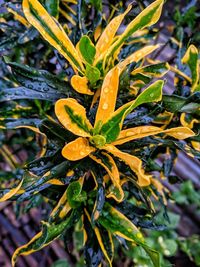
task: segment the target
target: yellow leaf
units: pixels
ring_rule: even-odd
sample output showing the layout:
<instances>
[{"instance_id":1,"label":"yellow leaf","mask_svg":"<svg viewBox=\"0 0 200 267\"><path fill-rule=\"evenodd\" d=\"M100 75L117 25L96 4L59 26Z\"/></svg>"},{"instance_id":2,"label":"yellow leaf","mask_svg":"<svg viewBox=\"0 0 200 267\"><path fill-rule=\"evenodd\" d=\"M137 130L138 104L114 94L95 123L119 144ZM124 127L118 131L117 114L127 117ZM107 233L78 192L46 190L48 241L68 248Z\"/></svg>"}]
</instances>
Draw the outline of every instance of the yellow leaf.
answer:
<instances>
[{"instance_id":1,"label":"yellow leaf","mask_svg":"<svg viewBox=\"0 0 200 267\"><path fill-rule=\"evenodd\" d=\"M98 61L98 58L103 56L104 52L105 53L112 43L115 35L126 14L129 12L132 6L130 4L124 13L119 15L112 19L103 32L100 37L96 45L96 50L95 61Z\"/></svg>"},{"instance_id":2,"label":"yellow leaf","mask_svg":"<svg viewBox=\"0 0 200 267\"><path fill-rule=\"evenodd\" d=\"M186 127L178 127L165 130L164 130L161 128L153 126L138 126L140 127L136 127L124 130L121 131L117 140L111 144L116 145L118 145L137 139L153 135L158 135L156 134L164 133L169 135L180 140L182 140L189 137L196 135L195 134L193 131Z\"/></svg>"},{"instance_id":3,"label":"yellow leaf","mask_svg":"<svg viewBox=\"0 0 200 267\"><path fill-rule=\"evenodd\" d=\"M5 194L0 198L0 202L2 202L6 201L15 195L20 189L23 183L23 178L18 185L17 187L11 189Z\"/></svg>"},{"instance_id":4,"label":"yellow leaf","mask_svg":"<svg viewBox=\"0 0 200 267\"><path fill-rule=\"evenodd\" d=\"M55 107L55 113L58 119L66 129L67 129L76 135L84 137L90 137L90 132L93 128L86 116L86 111L84 107L78 103L75 99L71 98L66 98L68 99L61 99L56 102Z\"/></svg>"},{"instance_id":5,"label":"yellow leaf","mask_svg":"<svg viewBox=\"0 0 200 267\"><path fill-rule=\"evenodd\" d=\"M118 64L119 68L123 71L125 67L129 64L133 62L137 62L139 61L151 53L155 50L161 45L158 44L156 45L154 45L146 46L140 49L129 56L123 61Z\"/></svg>"},{"instance_id":6,"label":"yellow leaf","mask_svg":"<svg viewBox=\"0 0 200 267\"><path fill-rule=\"evenodd\" d=\"M186 118L186 113L182 113L180 117L180 120L181 124L185 127L189 127L191 130L194 126L194 123L199 123L199 120L197 119L193 119L189 122L187 122L185 116Z\"/></svg>"},{"instance_id":7,"label":"yellow leaf","mask_svg":"<svg viewBox=\"0 0 200 267\"><path fill-rule=\"evenodd\" d=\"M151 182L151 176L144 173L144 170L142 166L142 161L138 158L134 156L127 153L121 151L114 146L112 145L106 145L102 148L104 149L111 153L115 156L119 158L125 162L133 171L137 175L138 179L137 183L141 186L148 186Z\"/></svg>"},{"instance_id":8,"label":"yellow leaf","mask_svg":"<svg viewBox=\"0 0 200 267\"><path fill-rule=\"evenodd\" d=\"M23 0L23 10L26 17L30 24L32 24L40 33L46 41L47 41L63 55L70 63L74 68L80 70L78 71L83 71L84 67L78 53L62 27L59 23L59 22L54 19L56 18L51 17L38 0Z\"/></svg>"},{"instance_id":9,"label":"yellow leaf","mask_svg":"<svg viewBox=\"0 0 200 267\"><path fill-rule=\"evenodd\" d=\"M105 123L110 116L111 116L115 109L115 107L117 95L119 83L119 78L120 72L118 67L115 67L108 72L104 79L101 91L100 99L98 108L95 121L95 127L100 120L103 123Z\"/></svg>"},{"instance_id":10,"label":"yellow leaf","mask_svg":"<svg viewBox=\"0 0 200 267\"><path fill-rule=\"evenodd\" d=\"M62 156L67 159L73 161L79 160L86 157L87 156L91 153L95 151L96 150L94 147L90 146L88 140L85 138L80 137L78 138L64 146L64 147L62 150Z\"/></svg>"},{"instance_id":11,"label":"yellow leaf","mask_svg":"<svg viewBox=\"0 0 200 267\"><path fill-rule=\"evenodd\" d=\"M88 84L88 79L85 77L86 76L82 77L78 75L74 75L71 79L71 84L73 88L73 89L82 94L93 95L94 93L89 89Z\"/></svg>"}]
</instances>

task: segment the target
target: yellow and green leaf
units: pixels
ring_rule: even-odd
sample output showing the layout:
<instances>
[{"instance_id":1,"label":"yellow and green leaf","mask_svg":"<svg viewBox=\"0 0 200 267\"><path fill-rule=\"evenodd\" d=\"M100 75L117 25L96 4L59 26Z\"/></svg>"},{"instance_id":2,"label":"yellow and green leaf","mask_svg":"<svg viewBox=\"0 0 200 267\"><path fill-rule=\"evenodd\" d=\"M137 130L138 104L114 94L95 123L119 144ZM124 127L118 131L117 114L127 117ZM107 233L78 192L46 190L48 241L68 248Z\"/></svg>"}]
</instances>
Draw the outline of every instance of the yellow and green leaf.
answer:
<instances>
[{"instance_id":1,"label":"yellow and green leaf","mask_svg":"<svg viewBox=\"0 0 200 267\"><path fill-rule=\"evenodd\" d=\"M19 184L15 187L10 189L6 189L1 192L0 193L0 202L3 202L8 200L14 196L20 189L22 185L24 180L22 179Z\"/></svg>"},{"instance_id":2,"label":"yellow and green leaf","mask_svg":"<svg viewBox=\"0 0 200 267\"><path fill-rule=\"evenodd\" d=\"M26 244L18 248L17 249L14 253L12 257L12 266L14 267L16 263L17 257L21 255L28 255L32 253L41 249L46 246L54 240L60 237L61 234L70 227L74 225L74 223L76 223L80 217L80 212L79 214L78 210L73 210L70 216L65 220L58 224L50 224L46 222L43 222L43 228L41 232L40 232L36 235Z\"/></svg>"},{"instance_id":3,"label":"yellow and green leaf","mask_svg":"<svg viewBox=\"0 0 200 267\"><path fill-rule=\"evenodd\" d=\"M193 45L190 45L185 54L183 58L182 59L182 63L187 64L188 64L189 67L191 72L192 78L192 89L191 87L192 92L196 91L200 91L200 86L199 82L200 78L200 71L198 59L198 52L197 48Z\"/></svg>"},{"instance_id":4,"label":"yellow and green leaf","mask_svg":"<svg viewBox=\"0 0 200 267\"><path fill-rule=\"evenodd\" d=\"M151 182L151 175L146 175L142 166L142 161L137 157L121 151L114 146L112 145L106 145L102 148L104 149L110 153L117 157L126 163L131 169L137 175L138 179L137 183L141 186L148 186Z\"/></svg>"},{"instance_id":5,"label":"yellow and green leaf","mask_svg":"<svg viewBox=\"0 0 200 267\"><path fill-rule=\"evenodd\" d=\"M98 61L99 57L102 57L107 50L109 48L113 41L116 33L125 16L130 10L132 6L130 4L124 13L117 16L111 20L101 35L96 45L96 52L95 61Z\"/></svg>"},{"instance_id":6,"label":"yellow and green leaf","mask_svg":"<svg viewBox=\"0 0 200 267\"><path fill-rule=\"evenodd\" d=\"M114 247L111 234L109 233L110 232L105 230L107 229L101 229L96 226L93 226L93 229L97 238L98 242L105 257L110 267L112 267L112 263L114 250ZM91 224L91 218L87 210L85 208L85 213L87 217ZM102 238L103 231L104 233L104 238Z\"/></svg>"},{"instance_id":7,"label":"yellow and green leaf","mask_svg":"<svg viewBox=\"0 0 200 267\"><path fill-rule=\"evenodd\" d=\"M69 98L65 99L61 99L56 102L55 107L55 112L57 117L64 127L76 135L84 137L89 137L92 129L93 128L86 116L86 111L84 107L78 103L75 99Z\"/></svg>"},{"instance_id":8,"label":"yellow and green leaf","mask_svg":"<svg viewBox=\"0 0 200 267\"><path fill-rule=\"evenodd\" d=\"M153 250L146 245L142 234L139 230L129 219L116 209L109 204L107 202L104 206L104 211L100 217L99 219L99 223L110 232L115 235L117 235L127 240L135 243L138 245L142 246L142 247L147 253L150 257L155 267L160 267L160 259L159 254L157 251Z\"/></svg>"},{"instance_id":9,"label":"yellow and green leaf","mask_svg":"<svg viewBox=\"0 0 200 267\"><path fill-rule=\"evenodd\" d=\"M118 169L113 159L110 155L106 153L101 153L103 154L103 158L98 157L95 155L90 155L90 157L104 168L107 172L112 182L113 186L113 187L111 186L110 190L108 193L107 197L109 198L113 197L116 201L120 202L122 201L124 197L124 193L120 183L120 178Z\"/></svg>"},{"instance_id":10,"label":"yellow and green leaf","mask_svg":"<svg viewBox=\"0 0 200 267\"><path fill-rule=\"evenodd\" d=\"M42 5L38 0L23 0L23 10L26 17L29 23L33 25L40 33L46 41L47 41L63 55L70 63L74 68L80 71L84 71L84 67L78 53L62 27L53 17L51 17Z\"/></svg>"},{"instance_id":11,"label":"yellow and green leaf","mask_svg":"<svg viewBox=\"0 0 200 267\"><path fill-rule=\"evenodd\" d=\"M107 143L110 143L115 141L119 135L125 117L130 113L131 113L133 109L142 104L152 102L157 102L161 100L162 98L162 89L165 81L159 80L152 84L147 88L134 100L122 106L113 113L113 114L108 120L102 127L101 130L101 134L105 136L106 138Z\"/></svg>"},{"instance_id":12,"label":"yellow and green leaf","mask_svg":"<svg viewBox=\"0 0 200 267\"><path fill-rule=\"evenodd\" d=\"M105 59L107 61L124 43L130 36L139 30L144 29L142 28L148 27L156 23L159 19L161 14L162 8L164 1L162 0L157 0L150 5L141 12L126 28L124 32L120 35L116 42L114 42L108 50L106 54Z\"/></svg>"},{"instance_id":13,"label":"yellow and green leaf","mask_svg":"<svg viewBox=\"0 0 200 267\"><path fill-rule=\"evenodd\" d=\"M161 78L162 77L170 70L170 67L168 63L162 62L164 63L159 63L145 66L143 67L137 68L131 72L131 75L135 76L137 74L143 74L148 76Z\"/></svg>"}]
</instances>

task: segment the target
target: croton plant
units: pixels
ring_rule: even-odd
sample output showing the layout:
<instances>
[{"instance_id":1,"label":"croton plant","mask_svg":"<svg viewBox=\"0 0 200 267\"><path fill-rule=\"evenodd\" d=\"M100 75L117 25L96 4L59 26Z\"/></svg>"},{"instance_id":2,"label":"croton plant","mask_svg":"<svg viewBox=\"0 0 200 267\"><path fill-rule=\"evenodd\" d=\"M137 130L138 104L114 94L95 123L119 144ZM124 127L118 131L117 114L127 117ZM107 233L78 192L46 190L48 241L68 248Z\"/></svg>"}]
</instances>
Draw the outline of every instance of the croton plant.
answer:
<instances>
[{"instance_id":1,"label":"croton plant","mask_svg":"<svg viewBox=\"0 0 200 267\"><path fill-rule=\"evenodd\" d=\"M14 172L9 181L0 191L0 201L12 200L20 203L25 201L33 208L38 196L52 209L46 221L42 221L42 230L26 244L18 248L13 254L12 263L13 267L19 255L27 255L43 248L56 239L62 238L66 247L78 232L78 247L85 255L85 266L112 266L114 254L114 244L118 241L126 246L141 246L149 256L155 267L160 267L159 253L149 247L145 240L145 228L155 229L161 227L156 221L157 208L166 210L167 200L169 193L164 187L162 181L171 177L170 172L179 151L182 150L190 156L199 158L200 154L198 129L199 123L199 99L200 81L198 51L194 45L190 45L182 59L182 63L190 69L191 75L165 62L155 61L150 55L157 49L161 48L161 44L154 44L153 39L138 44L137 39L142 40L150 27L159 20L165 0L157 0L148 6L124 27L123 22L132 8L130 4L123 13L110 19L105 28L101 23L94 30L82 35L75 45L67 34L67 29L58 22L59 12L74 25L75 21L59 7L59 1L51 1L55 4L51 6L37 0L23 0L23 13L17 14L10 5L8 9L24 27L26 34L31 31L38 38L36 29L53 48L60 61L66 61L71 68L72 76L65 73L61 75L50 74L50 72L14 62L9 62L9 56L5 57L3 62L10 70L6 83L13 88L3 88L0 92L1 112L0 127L3 132L9 131L32 130L40 141L41 150L34 160L28 162L18 173ZM162 77L170 70L175 72L177 88L172 95L162 95L165 82ZM161 166L156 162L161 154L170 155L171 161ZM6 145L2 145L2 154L13 163L14 159L11 154L6 155ZM76 5L75 1L60 1L65 6L70 3ZM68 9L75 17L76 11L68 5ZM180 90L187 84L187 95ZM42 101L46 102L46 106L41 105ZM10 189L4 187L9 185ZM116 34L120 30L121 34Z\"/></svg>"}]
</instances>

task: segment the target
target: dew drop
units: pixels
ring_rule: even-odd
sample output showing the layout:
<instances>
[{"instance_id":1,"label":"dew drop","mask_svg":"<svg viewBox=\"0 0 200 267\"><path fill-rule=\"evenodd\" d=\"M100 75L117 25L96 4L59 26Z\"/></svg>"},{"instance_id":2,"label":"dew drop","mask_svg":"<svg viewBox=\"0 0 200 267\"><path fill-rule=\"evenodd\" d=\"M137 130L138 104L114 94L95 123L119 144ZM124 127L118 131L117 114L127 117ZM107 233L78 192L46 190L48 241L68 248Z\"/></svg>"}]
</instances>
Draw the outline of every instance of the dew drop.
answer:
<instances>
[{"instance_id":1,"label":"dew drop","mask_svg":"<svg viewBox=\"0 0 200 267\"><path fill-rule=\"evenodd\" d=\"M109 89L108 87L105 87L104 90L105 93L108 93Z\"/></svg>"},{"instance_id":2,"label":"dew drop","mask_svg":"<svg viewBox=\"0 0 200 267\"><path fill-rule=\"evenodd\" d=\"M105 102L102 108L104 110L108 109L108 104L106 103Z\"/></svg>"},{"instance_id":3,"label":"dew drop","mask_svg":"<svg viewBox=\"0 0 200 267\"><path fill-rule=\"evenodd\" d=\"M151 92L150 97L154 97L154 93L152 93Z\"/></svg>"},{"instance_id":4,"label":"dew drop","mask_svg":"<svg viewBox=\"0 0 200 267\"><path fill-rule=\"evenodd\" d=\"M80 155L82 156L86 154L82 151L80 151Z\"/></svg>"}]
</instances>

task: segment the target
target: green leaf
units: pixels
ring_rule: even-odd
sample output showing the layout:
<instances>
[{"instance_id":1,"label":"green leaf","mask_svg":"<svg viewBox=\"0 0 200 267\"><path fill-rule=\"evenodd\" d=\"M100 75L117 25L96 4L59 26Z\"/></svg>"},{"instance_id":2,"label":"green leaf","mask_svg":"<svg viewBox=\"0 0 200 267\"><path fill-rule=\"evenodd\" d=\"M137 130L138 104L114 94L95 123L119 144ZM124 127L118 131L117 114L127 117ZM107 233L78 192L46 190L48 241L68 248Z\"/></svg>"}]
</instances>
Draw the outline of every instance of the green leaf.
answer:
<instances>
[{"instance_id":1,"label":"green leaf","mask_svg":"<svg viewBox=\"0 0 200 267\"><path fill-rule=\"evenodd\" d=\"M71 267L71 266L66 259L60 259L56 261L50 266L53 267Z\"/></svg>"},{"instance_id":2,"label":"green leaf","mask_svg":"<svg viewBox=\"0 0 200 267\"><path fill-rule=\"evenodd\" d=\"M158 0L156 1L155 1L141 12L126 28L125 30L119 37L111 46L108 50L105 60L108 61L110 57L112 57L115 52L119 49L130 36L139 30L144 29L142 28L148 27L156 23L159 19L161 14L162 8L164 1L162 0Z\"/></svg>"},{"instance_id":3,"label":"green leaf","mask_svg":"<svg viewBox=\"0 0 200 267\"><path fill-rule=\"evenodd\" d=\"M46 246L54 240L60 237L61 234L65 231L71 227L78 221L80 217L80 213L78 210L74 210L68 218L59 224L50 224L47 222L43 222L43 227L42 231L32 238L32 240L26 244L18 248L14 253L12 259L12 265L14 266L16 262L17 257L21 255L28 255L32 253L41 249Z\"/></svg>"},{"instance_id":4,"label":"green leaf","mask_svg":"<svg viewBox=\"0 0 200 267\"><path fill-rule=\"evenodd\" d=\"M70 63L73 67L79 71L83 71L84 67L77 51L67 35L65 31L59 23L59 22L55 20L55 18L50 16L41 3L37 0L23 0L23 10L27 20L38 30L45 40L49 42L53 47L59 51L59 53L63 55Z\"/></svg>"},{"instance_id":5,"label":"green leaf","mask_svg":"<svg viewBox=\"0 0 200 267\"><path fill-rule=\"evenodd\" d=\"M45 5L49 14L56 18L58 18L59 12L59 4L60 0L46 0L45 3Z\"/></svg>"},{"instance_id":6,"label":"green leaf","mask_svg":"<svg viewBox=\"0 0 200 267\"><path fill-rule=\"evenodd\" d=\"M191 72L192 80L192 92L195 91L200 91L200 86L199 81L200 77L199 72L200 71L198 59L198 52L197 48L193 45L190 45L184 56L181 63L188 64L189 67Z\"/></svg>"},{"instance_id":7,"label":"green leaf","mask_svg":"<svg viewBox=\"0 0 200 267\"><path fill-rule=\"evenodd\" d=\"M99 219L99 223L104 227L110 232L114 234L118 235L130 241L132 240L135 243L141 246L146 252L150 257L155 267L160 267L160 262L159 253L156 251L147 246L144 241L143 237L141 233L136 226L121 213L116 209L111 206L110 204L106 203L105 203L103 211Z\"/></svg>"},{"instance_id":8,"label":"green leaf","mask_svg":"<svg viewBox=\"0 0 200 267\"><path fill-rule=\"evenodd\" d=\"M36 99L43 100L47 100L53 102L65 96L65 95L55 91L53 93L52 90L49 94L49 92L41 92L29 89L25 87L18 87L14 88L7 88L0 90L0 102L16 100L25 99L31 99L35 100Z\"/></svg>"},{"instance_id":9,"label":"green leaf","mask_svg":"<svg viewBox=\"0 0 200 267\"><path fill-rule=\"evenodd\" d=\"M98 68L92 66L88 64L87 63L86 70L86 77L87 77L91 84L92 85L94 85L100 78L101 74L99 70L98 69Z\"/></svg>"},{"instance_id":10,"label":"green leaf","mask_svg":"<svg viewBox=\"0 0 200 267\"><path fill-rule=\"evenodd\" d=\"M69 205L73 208L76 208L80 206L81 204L81 202L85 201L87 198L86 192L84 191L82 191L82 185L79 181L75 181L70 184L67 189L67 197Z\"/></svg>"},{"instance_id":11,"label":"green leaf","mask_svg":"<svg viewBox=\"0 0 200 267\"><path fill-rule=\"evenodd\" d=\"M45 70L41 70L17 63L13 62L10 62L6 64L9 65L16 80L23 86L35 91L47 93L52 93L56 94L59 92L68 96L69 97L71 93L71 87L69 83L60 79L57 75L54 75Z\"/></svg>"},{"instance_id":12,"label":"green leaf","mask_svg":"<svg viewBox=\"0 0 200 267\"><path fill-rule=\"evenodd\" d=\"M96 49L94 45L88 36L85 35L81 37L79 44L79 49L81 53L82 56L87 63L91 64L93 63L96 52Z\"/></svg>"},{"instance_id":13,"label":"green leaf","mask_svg":"<svg viewBox=\"0 0 200 267\"><path fill-rule=\"evenodd\" d=\"M101 131L101 135L104 135L106 138L106 143L110 143L116 140L119 134L122 127L123 122L126 116L132 112L134 108L135 108L142 104L146 103L157 102L161 100L162 98L162 89L165 81L159 80L152 84L147 88L134 100L124 105L114 112L113 116L103 125Z\"/></svg>"},{"instance_id":14,"label":"green leaf","mask_svg":"<svg viewBox=\"0 0 200 267\"><path fill-rule=\"evenodd\" d=\"M164 107L168 110L166 111L175 112L176 112L180 110L185 104L186 102L186 98L180 96L174 95L164 95L163 98L163 103Z\"/></svg>"}]
</instances>

